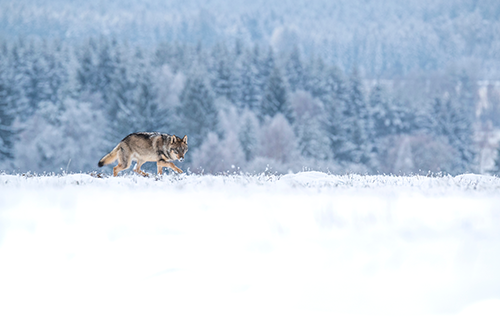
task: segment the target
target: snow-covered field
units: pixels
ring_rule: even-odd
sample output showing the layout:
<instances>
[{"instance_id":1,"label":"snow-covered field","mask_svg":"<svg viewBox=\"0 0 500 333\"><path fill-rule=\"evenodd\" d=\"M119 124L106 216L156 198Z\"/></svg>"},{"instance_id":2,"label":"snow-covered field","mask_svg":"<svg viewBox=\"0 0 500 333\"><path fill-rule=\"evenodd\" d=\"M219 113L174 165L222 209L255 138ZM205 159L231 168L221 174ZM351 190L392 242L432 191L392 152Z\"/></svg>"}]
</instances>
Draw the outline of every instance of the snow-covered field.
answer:
<instances>
[{"instance_id":1,"label":"snow-covered field","mask_svg":"<svg viewBox=\"0 0 500 333\"><path fill-rule=\"evenodd\" d=\"M159 179L128 175L115 178L96 178L83 174L39 177L0 175L0 332L402 332L500 332L500 178L471 175L444 177L338 176L315 172L304 172L282 176L165 176Z\"/></svg>"}]
</instances>

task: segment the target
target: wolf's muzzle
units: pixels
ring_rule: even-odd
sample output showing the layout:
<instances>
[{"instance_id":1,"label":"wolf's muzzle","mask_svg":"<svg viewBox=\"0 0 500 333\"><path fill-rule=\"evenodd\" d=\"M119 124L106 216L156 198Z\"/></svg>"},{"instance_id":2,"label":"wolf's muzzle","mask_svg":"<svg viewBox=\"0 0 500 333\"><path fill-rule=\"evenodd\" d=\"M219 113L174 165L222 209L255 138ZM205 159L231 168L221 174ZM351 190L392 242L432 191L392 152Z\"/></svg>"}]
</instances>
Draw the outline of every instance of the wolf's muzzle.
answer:
<instances>
[{"instance_id":1,"label":"wolf's muzzle","mask_svg":"<svg viewBox=\"0 0 500 333\"><path fill-rule=\"evenodd\" d=\"M184 160L184 158L182 157L178 159L180 160L178 161L183 162Z\"/></svg>"}]
</instances>

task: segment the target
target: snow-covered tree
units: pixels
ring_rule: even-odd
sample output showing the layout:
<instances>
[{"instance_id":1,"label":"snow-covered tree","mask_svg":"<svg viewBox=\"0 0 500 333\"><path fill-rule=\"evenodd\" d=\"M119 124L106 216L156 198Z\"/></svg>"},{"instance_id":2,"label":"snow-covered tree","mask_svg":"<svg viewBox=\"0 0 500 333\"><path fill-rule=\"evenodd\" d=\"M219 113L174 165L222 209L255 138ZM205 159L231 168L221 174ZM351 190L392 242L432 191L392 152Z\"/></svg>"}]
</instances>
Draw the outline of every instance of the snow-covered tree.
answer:
<instances>
[{"instance_id":1,"label":"snow-covered tree","mask_svg":"<svg viewBox=\"0 0 500 333\"><path fill-rule=\"evenodd\" d=\"M56 105L48 101L42 102L36 114L25 123L19 140L16 144L16 152L15 165L19 170L36 172L40 173L54 171L72 171L77 172L94 170L98 160L106 153L104 139L105 134L104 129L106 125L103 115L99 110L92 110L90 103L81 103L72 99L66 99L63 103Z\"/></svg>"},{"instance_id":2,"label":"snow-covered tree","mask_svg":"<svg viewBox=\"0 0 500 333\"><path fill-rule=\"evenodd\" d=\"M247 108L251 110L255 110L258 108L261 96L260 95L258 76L258 69L256 65L255 53L248 51L243 54L240 64L237 68L239 81L238 84L237 97L238 106L242 109Z\"/></svg>"},{"instance_id":3,"label":"snow-covered tree","mask_svg":"<svg viewBox=\"0 0 500 333\"><path fill-rule=\"evenodd\" d=\"M327 82L327 77L329 70L324 62L322 58L312 57L310 62L307 68L308 76L308 80L306 80L304 89L312 94L313 97L318 98L325 98L329 91L328 91L326 86ZM330 92L333 91L331 88Z\"/></svg>"},{"instance_id":4,"label":"snow-covered tree","mask_svg":"<svg viewBox=\"0 0 500 333\"><path fill-rule=\"evenodd\" d=\"M372 162L371 158L372 143L369 141L372 128L371 119L366 102L361 78L357 69L354 69L349 79L347 94L347 100L346 107L344 111L343 120L345 123L343 132L346 137L346 144L344 148L343 154L348 162L363 164L369 166Z\"/></svg>"},{"instance_id":5,"label":"snow-covered tree","mask_svg":"<svg viewBox=\"0 0 500 333\"><path fill-rule=\"evenodd\" d=\"M446 137L442 136L437 137L433 135L425 133L415 133L413 134L401 134L385 136L378 141L378 153L379 161L377 171L388 174L424 174L444 172L451 172L456 158L456 151L449 144Z\"/></svg>"},{"instance_id":6,"label":"snow-covered tree","mask_svg":"<svg viewBox=\"0 0 500 333\"><path fill-rule=\"evenodd\" d=\"M54 42L54 43L45 45L44 53L44 57L47 64L47 80L48 90L46 98L52 102L56 103L65 96L73 93L70 89L69 85L70 75L70 65L72 60L72 56L69 53L66 47L62 47L61 42Z\"/></svg>"},{"instance_id":7,"label":"snow-covered tree","mask_svg":"<svg viewBox=\"0 0 500 333\"><path fill-rule=\"evenodd\" d=\"M153 83L158 93L159 105L160 109L168 110L172 110L179 106L179 98L185 83L186 78L184 74L180 72L174 73L169 65L165 64L156 69L152 74L153 76Z\"/></svg>"},{"instance_id":8,"label":"snow-covered tree","mask_svg":"<svg viewBox=\"0 0 500 333\"><path fill-rule=\"evenodd\" d=\"M253 112L247 111L242 114L240 127L239 134L239 139L244 155L246 161L248 162L254 159L258 152L259 144L259 123L257 118Z\"/></svg>"},{"instance_id":9,"label":"snow-covered tree","mask_svg":"<svg viewBox=\"0 0 500 333\"><path fill-rule=\"evenodd\" d=\"M470 76L464 71L462 71L459 76L459 80L460 88L456 106L457 114L454 120L456 125L454 131L455 138L451 141L458 141L455 143L451 143L459 152L461 160L461 163L459 167L460 172L475 172L477 169L477 148L474 139L474 130L476 123L476 109L478 98L478 90L477 80Z\"/></svg>"},{"instance_id":10,"label":"snow-covered tree","mask_svg":"<svg viewBox=\"0 0 500 333\"><path fill-rule=\"evenodd\" d=\"M500 90L497 89L494 82L490 82L487 86L487 90L486 101L487 101L486 106L482 108L481 113L481 120L484 122L490 122L496 127L500 127Z\"/></svg>"},{"instance_id":11,"label":"snow-covered tree","mask_svg":"<svg viewBox=\"0 0 500 333\"><path fill-rule=\"evenodd\" d=\"M299 153L304 157L308 159L323 161L329 160L332 156L329 143L329 138L324 127L325 119L325 115L322 104L319 100L313 98L310 93L303 91L296 91L292 96L292 107L296 121L294 125L297 136Z\"/></svg>"},{"instance_id":12,"label":"snow-covered tree","mask_svg":"<svg viewBox=\"0 0 500 333\"><path fill-rule=\"evenodd\" d=\"M113 51L112 46L107 39L102 39L100 42L100 47L98 51L96 62L96 79L94 90L100 92L104 100L107 101L108 96L112 79L115 71L115 64L112 53Z\"/></svg>"},{"instance_id":13,"label":"snow-covered tree","mask_svg":"<svg viewBox=\"0 0 500 333\"><path fill-rule=\"evenodd\" d=\"M462 110L454 101L449 98L443 103L441 98L436 98L433 107L433 114L434 122L433 133L437 136L445 137L447 141L456 153L454 165L452 169L446 171L453 173L459 173L467 171L473 171L476 153L473 138L473 118L470 114L473 110Z\"/></svg>"},{"instance_id":14,"label":"snow-covered tree","mask_svg":"<svg viewBox=\"0 0 500 333\"><path fill-rule=\"evenodd\" d=\"M137 74L133 73L133 59L129 49L123 46L117 48L114 53L114 71L112 75L105 107L105 112L107 121L110 126L107 136L110 142L113 143L121 139L133 131L129 124L134 122L133 112L135 109L135 98L137 87L137 83L138 79Z\"/></svg>"},{"instance_id":15,"label":"snow-covered tree","mask_svg":"<svg viewBox=\"0 0 500 333\"><path fill-rule=\"evenodd\" d=\"M216 133L212 132L209 133L201 146L192 153L192 163L193 171L212 174L227 172L236 171L242 166L245 160L241 146L235 131L231 131L226 134L224 139L220 139Z\"/></svg>"},{"instance_id":16,"label":"snow-covered tree","mask_svg":"<svg viewBox=\"0 0 500 333\"><path fill-rule=\"evenodd\" d=\"M342 162L348 160L347 148L349 139L346 134L348 129L345 127L350 125L344 121L348 98L347 92L348 92L347 82L342 73L337 67L331 67L326 70L324 76L319 75L318 86L324 87L317 92L324 91L324 93L318 95L323 104L325 115L324 129L329 141L329 146L334 159L338 162Z\"/></svg>"},{"instance_id":17,"label":"snow-covered tree","mask_svg":"<svg viewBox=\"0 0 500 333\"><path fill-rule=\"evenodd\" d=\"M401 105L390 99L388 91L382 86L378 84L372 88L369 98L369 109L373 124L373 128L372 137L376 139L389 135L400 134L411 130L410 117L409 113L405 107L406 106Z\"/></svg>"},{"instance_id":18,"label":"snow-covered tree","mask_svg":"<svg viewBox=\"0 0 500 333\"><path fill-rule=\"evenodd\" d=\"M218 112L216 108L213 95L205 81L203 76L195 72L188 75L185 85L180 97L180 104L176 111L176 122L175 126L176 130L179 135L188 135L190 147L199 147L210 131L218 131Z\"/></svg>"},{"instance_id":19,"label":"snow-covered tree","mask_svg":"<svg viewBox=\"0 0 500 333\"><path fill-rule=\"evenodd\" d=\"M270 46L267 53L264 58L260 62L258 68L258 82L260 82L260 89L263 93L266 90L271 73L275 70L276 65L276 61L273 49Z\"/></svg>"},{"instance_id":20,"label":"snow-covered tree","mask_svg":"<svg viewBox=\"0 0 500 333\"><path fill-rule=\"evenodd\" d=\"M158 93L151 79L152 74L145 72L143 77L141 77L137 85L134 96L133 111L133 116L129 119L135 122L131 126L132 131L164 131L168 122L166 111L159 108L158 103Z\"/></svg>"},{"instance_id":21,"label":"snow-covered tree","mask_svg":"<svg viewBox=\"0 0 500 333\"><path fill-rule=\"evenodd\" d=\"M290 124L294 122L293 116L290 105L288 88L279 69L276 66L268 78L268 83L262 99L261 110L261 117L268 117L272 118L278 114L282 114Z\"/></svg>"},{"instance_id":22,"label":"snow-covered tree","mask_svg":"<svg viewBox=\"0 0 500 333\"><path fill-rule=\"evenodd\" d=\"M269 158L274 161L284 165L291 164L298 157L297 148L297 139L292 127L283 114L278 113L265 124L264 125L261 132L260 143L260 147L259 151L261 156Z\"/></svg>"},{"instance_id":23,"label":"snow-covered tree","mask_svg":"<svg viewBox=\"0 0 500 333\"><path fill-rule=\"evenodd\" d=\"M410 55L407 50L390 50L386 44L370 40L379 37L380 31L366 36L359 32L319 41L304 41L301 32L280 23L275 26L251 21L259 16L250 15L235 25L237 36L208 43L192 39L199 25L186 20L186 30L170 28L157 32L165 37L161 46L146 47L132 39L127 42L119 42L120 38L96 37L77 42L19 38L14 41L7 39L0 42L0 56L4 72L2 76L6 88L4 109L17 120L14 127L21 129L29 125L34 114L40 122L40 109L64 109L65 100L75 100L82 110L88 104L90 109L104 113L108 142L112 145L134 130L158 130L180 135L188 134L191 148L203 143L210 132L215 132L220 143L226 143L227 135L236 135L246 163L254 165L256 159L271 159L262 155L261 146L262 131L278 114L282 114L291 126L296 137L298 159L290 163L299 166L314 158L341 164L345 171L355 165L364 166L360 170L376 171L380 159L373 156L384 154L384 144L398 137L409 136L404 152L412 151L418 135L436 139L429 146L452 147L456 160L450 172L473 171L477 154L474 145L475 111L477 106L483 106L482 121L495 119L498 90L492 82L487 89L488 101L478 100L477 78L465 71L448 70L443 73L417 73L409 79L402 77L372 89L369 97L365 95L364 87L368 82L356 71L346 79L342 67L357 65L368 73L403 73L411 68L403 58ZM320 113L301 115L293 99L304 95ZM237 115L229 125L222 125L219 118L225 109L235 109ZM277 57L271 47L264 49L255 35L277 47ZM379 59L363 60L366 49L373 49ZM342 47L332 48L333 39L346 38ZM430 95L439 97L440 106L431 106ZM348 47L351 37L357 40L359 49ZM425 57L416 56L414 61L424 67ZM282 38L290 31L297 39ZM191 42L177 38L184 34ZM58 124L50 126L57 132ZM237 26L244 21L246 27Z\"/></svg>"},{"instance_id":24,"label":"snow-covered tree","mask_svg":"<svg viewBox=\"0 0 500 333\"><path fill-rule=\"evenodd\" d=\"M190 152L192 161L192 171L199 173L215 174L219 173L224 170L224 166L225 164L223 158L220 153L222 153L221 144L219 137L216 133L210 132L197 149L194 149L194 151Z\"/></svg>"},{"instance_id":25,"label":"snow-covered tree","mask_svg":"<svg viewBox=\"0 0 500 333\"><path fill-rule=\"evenodd\" d=\"M26 53L24 39L21 38L17 43L13 45L8 57L4 59L7 62L4 67L7 87L8 90L7 99L8 108L12 113L23 121L29 118L35 111L32 107L33 103L32 104L27 96L27 89L24 89L30 84L28 73L29 73L30 61Z\"/></svg>"},{"instance_id":26,"label":"snow-covered tree","mask_svg":"<svg viewBox=\"0 0 500 333\"><path fill-rule=\"evenodd\" d=\"M15 138L16 131L15 131L13 126L14 124L15 116L9 108L8 97L9 92L6 85L5 70L0 62L0 166L6 161L12 159L14 155L13 149Z\"/></svg>"},{"instance_id":27,"label":"snow-covered tree","mask_svg":"<svg viewBox=\"0 0 500 333\"><path fill-rule=\"evenodd\" d=\"M212 70L211 86L216 97L223 97L234 103L236 101L237 95L235 91L236 87L235 88L236 79L234 76L234 67L228 51L225 45L220 45L214 49L212 56L214 62Z\"/></svg>"},{"instance_id":28,"label":"snow-covered tree","mask_svg":"<svg viewBox=\"0 0 500 333\"><path fill-rule=\"evenodd\" d=\"M492 170L493 174L498 175L500 175L500 146L499 144L496 150L496 155L494 161L494 165Z\"/></svg>"},{"instance_id":29,"label":"snow-covered tree","mask_svg":"<svg viewBox=\"0 0 500 333\"><path fill-rule=\"evenodd\" d=\"M49 99L50 89L48 78L48 65L44 56L35 56L35 46L32 45L28 54L28 61L25 74L27 78L23 87L24 93L28 100L29 106L31 110L36 110L40 102Z\"/></svg>"},{"instance_id":30,"label":"snow-covered tree","mask_svg":"<svg viewBox=\"0 0 500 333\"><path fill-rule=\"evenodd\" d=\"M90 91L95 92L97 89L97 83L96 62L97 62L94 48L92 47L93 43L91 42L84 46L84 48L79 58L78 68L76 72L77 81L79 92L86 91Z\"/></svg>"},{"instance_id":31,"label":"snow-covered tree","mask_svg":"<svg viewBox=\"0 0 500 333\"><path fill-rule=\"evenodd\" d=\"M295 45L286 63L285 67L286 71L286 75L291 92L298 90L304 89L304 66L301 59L300 54L299 48Z\"/></svg>"}]
</instances>

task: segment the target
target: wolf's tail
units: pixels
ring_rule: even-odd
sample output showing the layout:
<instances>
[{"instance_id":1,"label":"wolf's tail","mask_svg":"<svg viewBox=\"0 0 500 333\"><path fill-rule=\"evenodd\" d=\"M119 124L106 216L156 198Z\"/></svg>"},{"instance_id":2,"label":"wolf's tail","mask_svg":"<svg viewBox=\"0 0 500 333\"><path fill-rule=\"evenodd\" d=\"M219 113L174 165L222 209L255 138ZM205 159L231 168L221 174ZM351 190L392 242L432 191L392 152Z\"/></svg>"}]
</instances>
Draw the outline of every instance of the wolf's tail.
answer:
<instances>
[{"instance_id":1,"label":"wolf's tail","mask_svg":"<svg viewBox=\"0 0 500 333\"><path fill-rule=\"evenodd\" d=\"M98 167L103 167L101 166L107 165L113 162L118 158L117 154L120 148L118 144L113 150L102 158L100 160L98 163Z\"/></svg>"}]
</instances>

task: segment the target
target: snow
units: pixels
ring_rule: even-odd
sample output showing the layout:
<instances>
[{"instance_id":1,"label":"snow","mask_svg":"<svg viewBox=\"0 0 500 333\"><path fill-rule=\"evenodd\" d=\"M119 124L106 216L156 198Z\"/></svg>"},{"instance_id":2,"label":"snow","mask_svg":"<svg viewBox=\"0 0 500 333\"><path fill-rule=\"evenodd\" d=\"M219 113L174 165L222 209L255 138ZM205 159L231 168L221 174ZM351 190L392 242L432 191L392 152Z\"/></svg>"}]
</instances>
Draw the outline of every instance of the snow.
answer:
<instances>
[{"instance_id":1,"label":"snow","mask_svg":"<svg viewBox=\"0 0 500 333\"><path fill-rule=\"evenodd\" d=\"M500 324L496 317L500 311L500 178L473 174L454 177L332 175L318 172L302 172L288 175L229 176L167 175L161 178L145 178L129 174L119 177L95 178L85 174L53 176L0 175L0 332L6 332L306 332L436 332L455 331L499 332Z\"/></svg>"}]
</instances>

